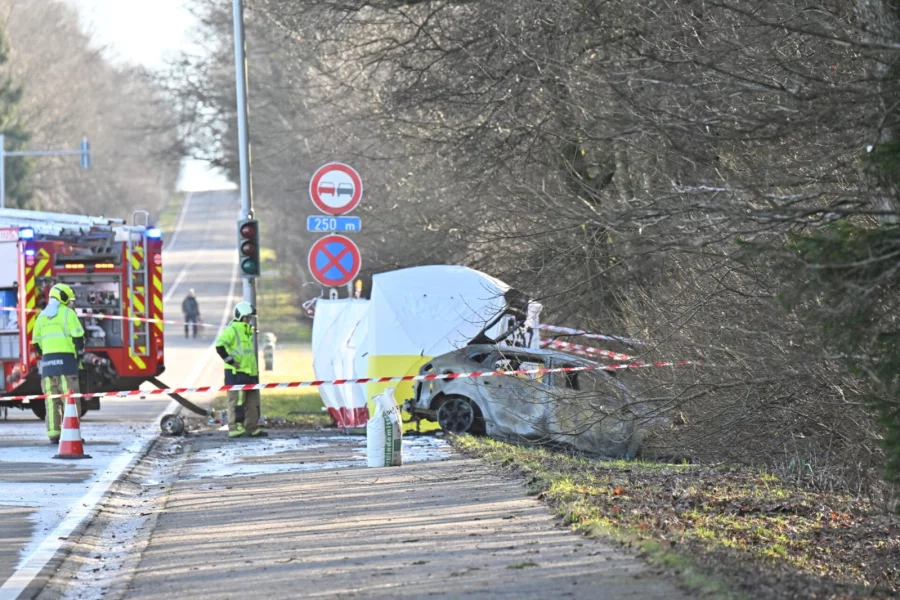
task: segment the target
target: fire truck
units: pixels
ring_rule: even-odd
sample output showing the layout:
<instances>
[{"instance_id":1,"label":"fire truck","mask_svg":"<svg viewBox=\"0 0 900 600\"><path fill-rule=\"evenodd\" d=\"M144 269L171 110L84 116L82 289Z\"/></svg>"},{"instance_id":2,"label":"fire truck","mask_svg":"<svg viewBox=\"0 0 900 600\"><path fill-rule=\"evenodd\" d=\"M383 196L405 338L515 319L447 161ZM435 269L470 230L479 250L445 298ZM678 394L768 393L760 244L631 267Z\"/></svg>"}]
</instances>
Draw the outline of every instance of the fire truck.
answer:
<instances>
[{"instance_id":1,"label":"fire truck","mask_svg":"<svg viewBox=\"0 0 900 600\"><path fill-rule=\"evenodd\" d=\"M149 212L137 211L128 225L126 220L0 208L0 371L3 377L0 407L30 408L40 419L45 417L45 401L26 403L3 398L41 393L37 359L32 347L32 332L41 309L47 305L50 288L58 282L69 284L76 295L76 309L85 331L85 356L80 381L82 391L128 391L164 372L164 345L162 323L152 321L163 317L162 267L162 243L160 230L149 225ZM83 400L82 410L99 410L99 397Z\"/></svg>"}]
</instances>

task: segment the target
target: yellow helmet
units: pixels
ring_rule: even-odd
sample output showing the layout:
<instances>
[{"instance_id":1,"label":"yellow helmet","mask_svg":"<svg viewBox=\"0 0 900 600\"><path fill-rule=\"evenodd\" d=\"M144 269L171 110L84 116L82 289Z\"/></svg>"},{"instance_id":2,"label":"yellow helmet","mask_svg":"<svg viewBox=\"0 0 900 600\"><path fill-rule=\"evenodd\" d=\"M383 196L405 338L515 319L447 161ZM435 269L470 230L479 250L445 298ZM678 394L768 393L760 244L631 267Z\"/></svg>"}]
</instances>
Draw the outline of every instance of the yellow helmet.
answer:
<instances>
[{"instance_id":1,"label":"yellow helmet","mask_svg":"<svg viewBox=\"0 0 900 600\"><path fill-rule=\"evenodd\" d=\"M64 305L66 305L75 300L75 294L71 287L63 283L56 283L51 289L49 295L51 299L56 299Z\"/></svg>"}]
</instances>

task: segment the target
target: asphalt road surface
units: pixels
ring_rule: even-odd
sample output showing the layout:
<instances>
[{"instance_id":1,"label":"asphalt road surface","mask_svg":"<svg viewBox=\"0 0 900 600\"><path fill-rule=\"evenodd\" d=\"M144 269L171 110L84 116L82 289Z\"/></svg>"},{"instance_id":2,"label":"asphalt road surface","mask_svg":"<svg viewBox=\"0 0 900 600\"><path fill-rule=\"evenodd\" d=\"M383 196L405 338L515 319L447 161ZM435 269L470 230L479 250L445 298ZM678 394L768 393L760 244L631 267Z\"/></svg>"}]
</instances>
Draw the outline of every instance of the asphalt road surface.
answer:
<instances>
[{"instance_id":1,"label":"asphalt road surface","mask_svg":"<svg viewBox=\"0 0 900 600\"><path fill-rule=\"evenodd\" d=\"M83 419L82 432L92 459L73 462L52 460L57 448L47 443L43 422L36 419L30 411L10 410L8 420L0 422L0 583L0 599L16 597L36 576L70 530L87 514L116 476L122 472L158 430L158 418L171 407L169 399L103 399L100 412L91 412ZM166 372L160 379L170 386L221 384L222 375L211 344L242 288L236 275L235 224L240 205L236 192L199 192L188 196L172 237L165 243L163 271L165 297L164 318L181 320L181 302L191 287L196 291L204 322L213 326L203 328L198 339L185 339L183 328L174 324L165 326Z\"/></svg>"}]
</instances>

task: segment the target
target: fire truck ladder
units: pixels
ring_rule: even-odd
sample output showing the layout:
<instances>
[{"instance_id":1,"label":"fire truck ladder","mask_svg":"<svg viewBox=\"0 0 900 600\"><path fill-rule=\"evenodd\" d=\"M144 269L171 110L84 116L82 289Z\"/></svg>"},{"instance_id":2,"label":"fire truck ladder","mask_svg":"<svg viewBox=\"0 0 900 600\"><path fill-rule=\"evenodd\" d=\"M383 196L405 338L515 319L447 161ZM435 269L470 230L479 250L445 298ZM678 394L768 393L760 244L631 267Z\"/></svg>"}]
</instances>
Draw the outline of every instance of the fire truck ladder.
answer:
<instances>
[{"instance_id":1,"label":"fire truck ladder","mask_svg":"<svg viewBox=\"0 0 900 600\"><path fill-rule=\"evenodd\" d=\"M131 314L135 319L128 320L129 357L141 359L150 356L150 323L146 320L149 316L149 305L146 291L149 289L147 262L147 240L146 235L140 234L140 244L135 244L134 233L129 233L127 240L128 274Z\"/></svg>"}]
</instances>

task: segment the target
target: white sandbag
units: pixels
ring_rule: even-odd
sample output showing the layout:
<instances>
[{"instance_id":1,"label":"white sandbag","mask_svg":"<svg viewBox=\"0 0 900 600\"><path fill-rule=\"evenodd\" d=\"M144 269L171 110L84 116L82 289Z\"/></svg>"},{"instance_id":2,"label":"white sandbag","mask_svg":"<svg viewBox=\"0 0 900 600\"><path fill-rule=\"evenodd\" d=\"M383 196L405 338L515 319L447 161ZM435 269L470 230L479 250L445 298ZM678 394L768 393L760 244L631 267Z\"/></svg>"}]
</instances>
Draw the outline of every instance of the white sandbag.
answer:
<instances>
[{"instance_id":1,"label":"white sandbag","mask_svg":"<svg viewBox=\"0 0 900 600\"><path fill-rule=\"evenodd\" d=\"M375 409L366 425L367 439L367 467L402 466L402 430L401 411L394 398L395 387L389 387L382 393L374 397Z\"/></svg>"}]
</instances>

